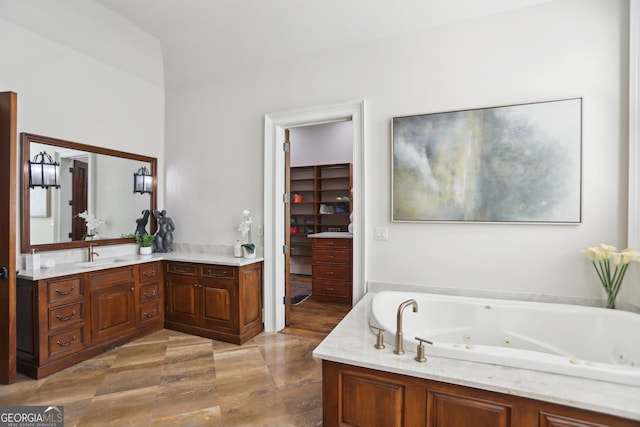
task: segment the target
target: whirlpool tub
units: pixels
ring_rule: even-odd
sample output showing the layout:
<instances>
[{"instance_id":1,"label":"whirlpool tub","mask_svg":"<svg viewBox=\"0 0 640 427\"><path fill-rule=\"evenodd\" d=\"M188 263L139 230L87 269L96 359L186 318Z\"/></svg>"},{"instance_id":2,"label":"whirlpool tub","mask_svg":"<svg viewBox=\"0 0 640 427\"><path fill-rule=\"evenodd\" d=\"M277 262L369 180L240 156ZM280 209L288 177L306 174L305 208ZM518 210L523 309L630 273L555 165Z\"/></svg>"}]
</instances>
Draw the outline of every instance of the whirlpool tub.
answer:
<instances>
[{"instance_id":1,"label":"whirlpool tub","mask_svg":"<svg viewBox=\"0 0 640 427\"><path fill-rule=\"evenodd\" d=\"M419 309L415 314L410 306L405 309L403 315L404 350L416 352L417 337L434 342L426 347L426 354L456 359L542 371L640 386L640 315L625 311L569 305L453 296L422 293L382 291L375 294L371 300L371 324L385 330L385 342L394 343L398 307L404 300L415 299Z\"/></svg>"}]
</instances>

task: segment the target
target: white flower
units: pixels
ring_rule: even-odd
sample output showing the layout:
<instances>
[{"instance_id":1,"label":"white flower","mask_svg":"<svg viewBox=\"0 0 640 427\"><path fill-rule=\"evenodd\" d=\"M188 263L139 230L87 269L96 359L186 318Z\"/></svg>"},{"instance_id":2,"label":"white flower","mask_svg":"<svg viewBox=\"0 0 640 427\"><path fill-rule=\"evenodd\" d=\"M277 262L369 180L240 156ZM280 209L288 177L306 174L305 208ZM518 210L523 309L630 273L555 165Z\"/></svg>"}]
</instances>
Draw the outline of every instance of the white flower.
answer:
<instances>
[{"instance_id":1,"label":"white flower","mask_svg":"<svg viewBox=\"0 0 640 427\"><path fill-rule=\"evenodd\" d=\"M96 218L93 214L89 214L85 209L85 211L77 214L77 216L84 219L87 227L88 234L96 234L98 230L101 225L105 224L104 220Z\"/></svg>"},{"instance_id":2,"label":"white flower","mask_svg":"<svg viewBox=\"0 0 640 427\"><path fill-rule=\"evenodd\" d=\"M244 219L239 225L238 229L240 233L244 236L250 235L252 222L252 218L250 212L250 211L245 209L243 212Z\"/></svg>"},{"instance_id":3,"label":"white flower","mask_svg":"<svg viewBox=\"0 0 640 427\"><path fill-rule=\"evenodd\" d=\"M592 247L581 250L588 258L594 267L603 287L607 294L607 308L615 308L615 300L619 291L629 263L640 254L634 250L628 249L617 251L616 247L610 245L602 244L597 247ZM613 269L610 264L613 264Z\"/></svg>"}]
</instances>

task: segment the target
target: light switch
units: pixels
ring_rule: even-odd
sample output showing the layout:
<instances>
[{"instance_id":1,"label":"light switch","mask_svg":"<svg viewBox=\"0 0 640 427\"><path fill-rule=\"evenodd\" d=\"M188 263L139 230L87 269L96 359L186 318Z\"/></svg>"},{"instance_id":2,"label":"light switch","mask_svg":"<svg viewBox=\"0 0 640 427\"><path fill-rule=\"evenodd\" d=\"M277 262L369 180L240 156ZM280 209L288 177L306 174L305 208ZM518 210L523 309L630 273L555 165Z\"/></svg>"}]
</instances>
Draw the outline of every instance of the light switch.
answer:
<instances>
[{"instance_id":1,"label":"light switch","mask_svg":"<svg viewBox=\"0 0 640 427\"><path fill-rule=\"evenodd\" d=\"M387 241L388 239L388 228L384 227L375 227L374 230L374 240L383 241Z\"/></svg>"}]
</instances>

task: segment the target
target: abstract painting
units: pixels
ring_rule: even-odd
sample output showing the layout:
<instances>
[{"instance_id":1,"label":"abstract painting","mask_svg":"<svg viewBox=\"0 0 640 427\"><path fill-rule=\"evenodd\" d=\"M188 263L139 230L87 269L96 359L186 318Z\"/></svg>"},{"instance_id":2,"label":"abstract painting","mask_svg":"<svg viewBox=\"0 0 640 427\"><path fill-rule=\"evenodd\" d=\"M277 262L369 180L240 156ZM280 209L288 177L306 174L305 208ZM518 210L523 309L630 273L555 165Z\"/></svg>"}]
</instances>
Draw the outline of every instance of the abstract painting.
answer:
<instances>
[{"instance_id":1,"label":"abstract painting","mask_svg":"<svg viewBox=\"0 0 640 427\"><path fill-rule=\"evenodd\" d=\"M392 220L396 222L425 221L436 222L525 223L556 223L577 224L581 222L581 176L582 98L571 99L477 109L397 117L392 119Z\"/></svg>"}]
</instances>

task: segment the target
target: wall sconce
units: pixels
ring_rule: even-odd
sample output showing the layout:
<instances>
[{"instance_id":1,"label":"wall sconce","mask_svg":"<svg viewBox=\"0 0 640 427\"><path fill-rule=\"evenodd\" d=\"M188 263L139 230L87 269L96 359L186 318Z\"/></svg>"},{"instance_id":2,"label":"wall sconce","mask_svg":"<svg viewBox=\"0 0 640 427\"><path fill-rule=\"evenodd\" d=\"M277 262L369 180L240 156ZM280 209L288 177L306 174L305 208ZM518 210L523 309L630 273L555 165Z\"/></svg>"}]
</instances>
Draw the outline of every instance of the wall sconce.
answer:
<instances>
[{"instance_id":1,"label":"wall sconce","mask_svg":"<svg viewBox=\"0 0 640 427\"><path fill-rule=\"evenodd\" d=\"M147 168L148 167L141 167L137 172L133 174L134 180L134 188L133 192L142 194L147 193L152 193L153 189L153 177Z\"/></svg>"},{"instance_id":2,"label":"wall sconce","mask_svg":"<svg viewBox=\"0 0 640 427\"><path fill-rule=\"evenodd\" d=\"M60 188L59 177L59 173L60 163L54 162L51 156L45 152L41 152L30 162L29 174L29 187L31 188L38 187L47 188L51 187Z\"/></svg>"}]
</instances>

